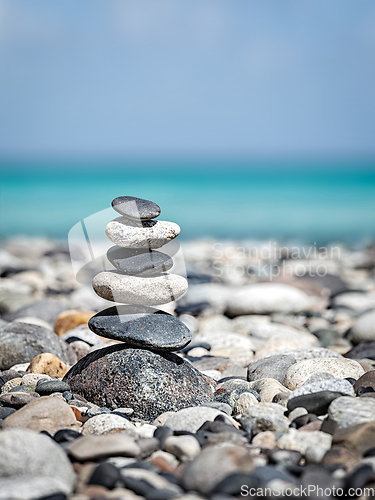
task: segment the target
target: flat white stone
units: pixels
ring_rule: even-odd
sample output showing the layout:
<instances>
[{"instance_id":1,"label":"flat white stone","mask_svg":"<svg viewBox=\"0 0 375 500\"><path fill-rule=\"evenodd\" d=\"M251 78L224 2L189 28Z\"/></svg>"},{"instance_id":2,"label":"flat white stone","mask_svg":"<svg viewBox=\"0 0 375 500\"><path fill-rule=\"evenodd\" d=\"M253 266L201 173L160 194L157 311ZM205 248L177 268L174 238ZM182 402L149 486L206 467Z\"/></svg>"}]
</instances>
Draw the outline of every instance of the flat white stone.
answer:
<instances>
[{"instance_id":1,"label":"flat white stone","mask_svg":"<svg viewBox=\"0 0 375 500\"><path fill-rule=\"evenodd\" d=\"M184 277L173 274L164 274L160 276L152 277L139 277L119 274L113 271L108 271L97 274L94 278L92 283L94 291L101 297L107 300L121 303L139 305L160 305L176 300L184 294L188 287L188 282Z\"/></svg>"},{"instance_id":2,"label":"flat white stone","mask_svg":"<svg viewBox=\"0 0 375 500\"><path fill-rule=\"evenodd\" d=\"M153 220L140 222L132 221L124 217L119 217L109 222L105 230L107 237L114 243L119 246L127 248L159 248L171 241L178 236L180 232L180 228L176 223L165 221L157 221Z\"/></svg>"}]
</instances>

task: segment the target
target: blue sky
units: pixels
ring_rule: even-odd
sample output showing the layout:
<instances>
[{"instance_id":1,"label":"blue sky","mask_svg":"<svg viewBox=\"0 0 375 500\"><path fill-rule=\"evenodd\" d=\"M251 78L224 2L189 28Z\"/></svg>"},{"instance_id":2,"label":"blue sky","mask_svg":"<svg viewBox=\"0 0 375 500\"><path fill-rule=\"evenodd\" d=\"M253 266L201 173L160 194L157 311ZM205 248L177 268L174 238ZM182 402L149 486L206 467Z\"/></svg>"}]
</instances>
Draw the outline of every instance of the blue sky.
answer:
<instances>
[{"instance_id":1,"label":"blue sky","mask_svg":"<svg viewBox=\"0 0 375 500\"><path fill-rule=\"evenodd\" d=\"M371 0L104 0L0 0L0 158L162 156L273 156L277 157L304 156L375 156L375 2Z\"/></svg>"}]
</instances>

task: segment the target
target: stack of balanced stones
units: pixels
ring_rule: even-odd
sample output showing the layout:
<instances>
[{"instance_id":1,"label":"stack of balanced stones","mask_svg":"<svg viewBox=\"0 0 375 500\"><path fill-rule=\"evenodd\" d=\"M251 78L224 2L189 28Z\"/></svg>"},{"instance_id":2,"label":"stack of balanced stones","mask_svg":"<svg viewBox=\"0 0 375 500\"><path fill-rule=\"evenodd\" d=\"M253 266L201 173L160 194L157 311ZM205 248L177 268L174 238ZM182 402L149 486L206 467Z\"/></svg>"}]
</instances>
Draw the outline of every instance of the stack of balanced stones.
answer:
<instances>
[{"instance_id":1,"label":"stack of balanced stones","mask_svg":"<svg viewBox=\"0 0 375 500\"><path fill-rule=\"evenodd\" d=\"M159 310L148 307L169 303L179 298L187 291L188 283L184 277L166 272L173 267L173 260L169 255L155 250L170 242L180 234L180 228L176 223L153 220L161 214L160 206L152 202L128 196L122 196L112 200L112 208L122 215L111 221L106 228L106 234L110 241L116 244L107 251L107 258L117 270L101 272L95 276L92 283L95 293L103 298L127 306L117 306L104 310L90 319L89 328L95 333L104 337L125 342L130 345L162 351L177 351L186 346L191 340L191 334L187 327L175 317Z\"/></svg>"},{"instance_id":2,"label":"stack of balanced stones","mask_svg":"<svg viewBox=\"0 0 375 500\"><path fill-rule=\"evenodd\" d=\"M115 345L94 351L83 358L67 373L64 380L69 383L73 391L85 397L88 401L107 408L132 407L135 417L149 421L166 411L175 411L188 406L195 406L213 399L214 381L202 374L174 352L183 349L191 340L191 332L178 318L159 309L152 307L176 300L186 292L188 285L186 278L167 272L173 267L173 260L165 253L155 250L170 242L180 234L180 227L175 223L156 220L162 210L155 203L134 197L123 196L113 200L112 206L121 216L109 222L105 231L107 236L115 245L108 250L107 257L115 269L101 272L95 276L92 283L95 293L105 299L119 304L95 314L88 322L89 328L97 335L122 342Z\"/></svg>"}]
</instances>

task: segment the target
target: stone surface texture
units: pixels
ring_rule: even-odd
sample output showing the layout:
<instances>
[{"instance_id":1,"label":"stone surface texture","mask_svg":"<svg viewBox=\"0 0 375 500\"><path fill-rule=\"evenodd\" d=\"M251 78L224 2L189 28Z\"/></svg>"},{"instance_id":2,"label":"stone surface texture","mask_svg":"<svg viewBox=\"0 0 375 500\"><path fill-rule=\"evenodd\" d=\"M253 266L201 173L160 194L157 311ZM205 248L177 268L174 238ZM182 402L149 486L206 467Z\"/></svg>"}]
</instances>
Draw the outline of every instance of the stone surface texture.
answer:
<instances>
[{"instance_id":1,"label":"stone surface texture","mask_svg":"<svg viewBox=\"0 0 375 500\"><path fill-rule=\"evenodd\" d=\"M112 409L123 407L129 407L134 409L134 415L145 420L152 420L162 413L168 411L176 411L182 408L212 400L215 385L214 381L203 375L180 357L172 353L158 354L148 350L131 348L121 344L94 351L77 363L67 374L64 379L70 384L72 391L77 393L101 407L105 406Z\"/></svg>"},{"instance_id":2,"label":"stone surface texture","mask_svg":"<svg viewBox=\"0 0 375 500\"><path fill-rule=\"evenodd\" d=\"M102 271L93 278L92 285L97 295L107 300L126 304L143 305L159 305L174 301L181 297L187 291L188 283L184 277L174 274L163 274L158 276L146 277L133 276L120 274L114 271Z\"/></svg>"},{"instance_id":3,"label":"stone surface texture","mask_svg":"<svg viewBox=\"0 0 375 500\"><path fill-rule=\"evenodd\" d=\"M178 236L180 232L180 228L176 223L165 221L155 221L151 220L140 223L132 221L123 217L119 217L108 223L105 232L110 241L119 246L126 248L147 248L152 249L159 248L168 243Z\"/></svg>"},{"instance_id":4,"label":"stone surface texture","mask_svg":"<svg viewBox=\"0 0 375 500\"><path fill-rule=\"evenodd\" d=\"M180 320L173 316L157 309L139 306L119 306L106 309L98 313L89 320L89 328L95 333L104 337L125 342L129 344L144 348L149 348L166 351L179 350L186 346L191 340L191 335L189 330Z\"/></svg>"}]
</instances>

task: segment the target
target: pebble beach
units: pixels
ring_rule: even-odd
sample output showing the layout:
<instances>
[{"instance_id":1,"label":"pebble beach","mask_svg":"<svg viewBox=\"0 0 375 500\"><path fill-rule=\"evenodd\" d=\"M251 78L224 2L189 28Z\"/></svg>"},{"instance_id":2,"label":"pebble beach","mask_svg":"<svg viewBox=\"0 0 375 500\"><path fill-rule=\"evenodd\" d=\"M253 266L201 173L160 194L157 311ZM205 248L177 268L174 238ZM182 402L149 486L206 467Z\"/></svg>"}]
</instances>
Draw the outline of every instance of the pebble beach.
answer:
<instances>
[{"instance_id":1,"label":"pebble beach","mask_svg":"<svg viewBox=\"0 0 375 500\"><path fill-rule=\"evenodd\" d=\"M161 247L179 235L174 222L153 225L158 212L146 213L139 224L124 222L131 232L132 256L117 247L106 253L113 269L88 268L82 260L83 274L74 273L67 242L42 238L16 237L3 241L0 250L0 499L49 499L60 500L121 499L130 500L209 499L221 500L245 497L332 498L347 495L352 498L375 497L375 244L353 245L333 242L323 247L264 241L195 240L181 241L179 274ZM121 218L132 214L121 215L107 226L107 235L116 246L125 239ZM152 257L141 252L140 231L153 245Z\"/></svg>"}]
</instances>

